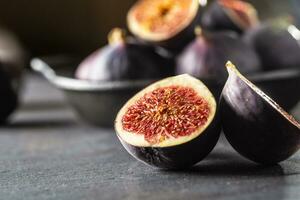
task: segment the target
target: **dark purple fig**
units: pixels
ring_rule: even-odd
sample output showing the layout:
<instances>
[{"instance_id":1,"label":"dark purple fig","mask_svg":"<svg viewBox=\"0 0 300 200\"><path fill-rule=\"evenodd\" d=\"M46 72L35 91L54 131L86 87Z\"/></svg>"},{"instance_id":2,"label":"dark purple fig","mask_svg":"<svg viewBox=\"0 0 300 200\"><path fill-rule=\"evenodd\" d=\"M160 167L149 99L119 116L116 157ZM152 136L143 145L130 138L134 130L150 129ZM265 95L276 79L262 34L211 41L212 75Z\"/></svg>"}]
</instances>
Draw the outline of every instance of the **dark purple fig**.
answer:
<instances>
[{"instance_id":1,"label":"dark purple fig","mask_svg":"<svg viewBox=\"0 0 300 200\"><path fill-rule=\"evenodd\" d=\"M159 55L153 47L140 44L125 38L122 29L114 29L110 35L110 44L95 52L83 61L78 68L75 75L78 79L94 81L111 81L145 79L156 79L172 75L174 70L174 65L172 61Z\"/></svg>"},{"instance_id":2,"label":"dark purple fig","mask_svg":"<svg viewBox=\"0 0 300 200\"><path fill-rule=\"evenodd\" d=\"M245 41L254 47L260 57L263 69L267 71L285 68L289 68L296 67L300 68L300 31L293 25L288 25L280 23L266 23L246 33L245 37Z\"/></svg>"},{"instance_id":3,"label":"dark purple fig","mask_svg":"<svg viewBox=\"0 0 300 200\"><path fill-rule=\"evenodd\" d=\"M288 158L294 154L300 147L300 124L290 115L285 111L273 100L248 80L236 69L234 65L229 62L227 66L229 77L223 90L220 102L220 112L222 123L224 133L229 142L237 152L249 159L258 163L265 164L275 164Z\"/></svg>"},{"instance_id":4,"label":"dark purple fig","mask_svg":"<svg viewBox=\"0 0 300 200\"><path fill-rule=\"evenodd\" d=\"M27 63L27 59L25 51L18 39L14 34L6 30L2 29L0 29L0 61L2 64L3 71L6 73L11 80L14 88L16 90L20 87L21 83L21 79L22 73L24 68Z\"/></svg>"},{"instance_id":5,"label":"dark purple fig","mask_svg":"<svg viewBox=\"0 0 300 200\"><path fill-rule=\"evenodd\" d=\"M0 62L0 94L1 98L0 111L0 124L4 123L17 107L18 103L18 100L17 91L14 89L12 79L9 74L5 71L3 66Z\"/></svg>"},{"instance_id":6,"label":"dark purple fig","mask_svg":"<svg viewBox=\"0 0 300 200\"><path fill-rule=\"evenodd\" d=\"M201 23L204 29L212 31L229 30L235 31L238 33L243 33L247 30L259 24L259 21L257 15L256 9L249 3L244 1L236 0L215 0L208 8L203 14Z\"/></svg>"},{"instance_id":7,"label":"dark purple fig","mask_svg":"<svg viewBox=\"0 0 300 200\"><path fill-rule=\"evenodd\" d=\"M193 33L195 25L200 21L200 11L201 1L197 0L138 0L132 7L128 13L127 20L128 28L136 37L145 42L161 46L175 53L180 52L182 48L194 38L194 34Z\"/></svg>"},{"instance_id":8,"label":"dark purple fig","mask_svg":"<svg viewBox=\"0 0 300 200\"><path fill-rule=\"evenodd\" d=\"M137 94L126 103L117 115L115 122L115 129L118 137L125 148L129 153L137 159L149 165L165 169L181 169L190 167L203 159L213 149L216 144L220 134L220 125L216 111L216 102L213 96L207 87L200 81L188 75L180 75L162 80L149 86Z\"/></svg>"},{"instance_id":9,"label":"dark purple fig","mask_svg":"<svg viewBox=\"0 0 300 200\"><path fill-rule=\"evenodd\" d=\"M0 29L0 94L1 98L0 111L0 123L6 122L9 117L17 107L18 103L18 95L19 89L21 85L21 78L23 70L26 64L26 59L25 52L22 46L16 37L10 32L4 29Z\"/></svg>"},{"instance_id":10,"label":"dark purple fig","mask_svg":"<svg viewBox=\"0 0 300 200\"><path fill-rule=\"evenodd\" d=\"M227 60L231 60L242 66L241 71L244 73L249 74L257 72L260 70L260 63L258 58L254 50L248 45L239 39L239 38L235 33L229 32L223 32L209 33L202 31L198 28L196 28L197 36L195 40L189 44L179 57L178 56L175 72L177 74L181 74L186 73L205 81L208 80L212 80L217 83L225 83L227 77L227 73L224 67Z\"/></svg>"}]
</instances>

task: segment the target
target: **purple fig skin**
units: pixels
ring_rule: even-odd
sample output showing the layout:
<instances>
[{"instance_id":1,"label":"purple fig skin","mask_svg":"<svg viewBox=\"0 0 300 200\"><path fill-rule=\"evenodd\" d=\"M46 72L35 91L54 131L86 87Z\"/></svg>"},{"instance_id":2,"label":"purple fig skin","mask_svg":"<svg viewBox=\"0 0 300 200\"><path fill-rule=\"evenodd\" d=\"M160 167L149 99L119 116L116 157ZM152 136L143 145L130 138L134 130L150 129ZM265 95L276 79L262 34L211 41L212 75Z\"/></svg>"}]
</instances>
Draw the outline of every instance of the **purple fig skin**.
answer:
<instances>
[{"instance_id":1,"label":"purple fig skin","mask_svg":"<svg viewBox=\"0 0 300 200\"><path fill-rule=\"evenodd\" d=\"M224 134L229 142L235 150L245 157L253 161L261 164L270 165L286 160L296 152L300 147L300 124L294 120L294 124L289 120L292 116L287 116L287 119L267 101L268 97L261 97L265 94L260 95L235 73L230 73L229 78L223 90L220 102L220 113Z\"/></svg>"},{"instance_id":2,"label":"purple fig skin","mask_svg":"<svg viewBox=\"0 0 300 200\"><path fill-rule=\"evenodd\" d=\"M300 41L297 41L288 30L287 27L282 27L274 26L271 24L264 24L256 28L251 30L244 36L244 40L248 43L253 46L260 58L262 66L265 71L288 68L300 68Z\"/></svg>"},{"instance_id":3,"label":"purple fig skin","mask_svg":"<svg viewBox=\"0 0 300 200\"><path fill-rule=\"evenodd\" d=\"M156 79L166 77L174 74L174 65L172 59L165 58L156 53L153 47L148 46L140 44L128 43L121 43L116 44L108 45L97 51L92 54L81 63L78 68L76 72L75 77L79 79L94 81L110 81L131 80Z\"/></svg>"},{"instance_id":4,"label":"purple fig skin","mask_svg":"<svg viewBox=\"0 0 300 200\"><path fill-rule=\"evenodd\" d=\"M198 36L192 43L190 43L178 58L176 67L175 72L177 74L182 74L186 73L196 77L204 81L207 80L213 80L217 83L225 83L227 77L227 73L223 65L229 60L231 60L241 66L241 72L248 74L254 73L260 71L260 62L254 50L248 45L239 39L239 38L236 34L229 32L221 32L219 33L214 33L202 34Z\"/></svg>"},{"instance_id":5,"label":"purple fig skin","mask_svg":"<svg viewBox=\"0 0 300 200\"><path fill-rule=\"evenodd\" d=\"M17 92L14 88L12 83L10 75L4 70L2 65L0 62L0 94L1 98L0 111L0 124L2 124L6 122L9 117L17 107L18 105L18 99Z\"/></svg>"},{"instance_id":6,"label":"purple fig skin","mask_svg":"<svg viewBox=\"0 0 300 200\"><path fill-rule=\"evenodd\" d=\"M227 30L231 30L236 32L240 34L242 34L244 31L241 27L237 26L229 17L225 12L221 5L216 2L214 2L206 11L203 15L201 22L202 27L207 30L214 31Z\"/></svg>"},{"instance_id":7,"label":"purple fig skin","mask_svg":"<svg viewBox=\"0 0 300 200\"><path fill-rule=\"evenodd\" d=\"M21 86L21 82L23 71L26 66L28 63L28 56L22 45L14 34L6 30L0 28L0 62L2 62L2 68L7 74L13 83L14 90L18 90Z\"/></svg>"},{"instance_id":8,"label":"purple fig skin","mask_svg":"<svg viewBox=\"0 0 300 200\"><path fill-rule=\"evenodd\" d=\"M171 170L181 170L186 169L191 167L205 158L213 149L215 147L220 135L221 129L219 117L216 116L215 118L203 133L202 133L196 138L190 141L176 146L166 147L142 147L134 146L125 142L122 138L118 136L121 143L128 152L134 157L140 161L150 166L162 169Z\"/></svg>"},{"instance_id":9,"label":"purple fig skin","mask_svg":"<svg viewBox=\"0 0 300 200\"><path fill-rule=\"evenodd\" d=\"M230 16L225 10L230 8L225 8L224 6L220 4L218 0L216 0L211 4L203 14L201 21L201 23L202 27L206 30L213 31L221 31L228 30L233 31L239 34L243 34L246 30L250 29L252 25L247 25L250 27L243 27L240 25L232 18L234 16ZM254 18L253 21L258 21L257 16L255 15L253 16L249 16ZM237 20L244 20L241 18ZM252 8L250 9L252 9L256 9Z\"/></svg>"},{"instance_id":10,"label":"purple fig skin","mask_svg":"<svg viewBox=\"0 0 300 200\"><path fill-rule=\"evenodd\" d=\"M9 117L18 106L18 93L22 85L22 77L23 71L28 61L26 53L18 39L14 34L6 30L0 28L0 94L1 98L0 111L0 125L8 121Z\"/></svg>"}]
</instances>

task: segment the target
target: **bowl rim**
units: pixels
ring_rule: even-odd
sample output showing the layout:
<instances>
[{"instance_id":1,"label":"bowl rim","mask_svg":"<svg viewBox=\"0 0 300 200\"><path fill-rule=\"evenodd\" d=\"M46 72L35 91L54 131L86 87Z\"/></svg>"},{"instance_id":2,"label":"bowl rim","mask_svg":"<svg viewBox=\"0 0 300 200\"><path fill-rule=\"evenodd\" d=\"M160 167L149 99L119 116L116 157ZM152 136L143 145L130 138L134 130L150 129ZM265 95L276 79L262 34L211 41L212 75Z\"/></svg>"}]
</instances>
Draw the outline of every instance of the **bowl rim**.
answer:
<instances>
[{"instance_id":1,"label":"bowl rim","mask_svg":"<svg viewBox=\"0 0 300 200\"><path fill-rule=\"evenodd\" d=\"M112 91L127 90L145 87L150 84L157 80L146 80L126 81L121 81L97 82L93 82L86 80L81 80L59 76L57 76L56 80L52 81L52 83L56 85L58 87L65 90L84 91Z\"/></svg>"},{"instance_id":2,"label":"bowl rim","mask_svg":"<svg viewBox=\"0 0 300 200\"><path fill-rule=\"evenodd\" d=\"M73 78L62 76L57 74L53 69L44 59L40 58L33 58L30 63L31 68L35 71L42 74L46 79L57 87L64 90L75 91L95 92L100 91L118 91L127 90L140 89L145 87L150 84L159 80L160 79L136 80L112 81L95 81L81 80ZM266 71L259 73L248 75L245 76L255 84L260 83L272 81L276 81L294 78L300 78L300 69L289 68L291 69L283 69L271 71ZM200 79L204 82L208 82L217 87L222 87L223 84L210 80Z\"/></svg>"}]
</instances>

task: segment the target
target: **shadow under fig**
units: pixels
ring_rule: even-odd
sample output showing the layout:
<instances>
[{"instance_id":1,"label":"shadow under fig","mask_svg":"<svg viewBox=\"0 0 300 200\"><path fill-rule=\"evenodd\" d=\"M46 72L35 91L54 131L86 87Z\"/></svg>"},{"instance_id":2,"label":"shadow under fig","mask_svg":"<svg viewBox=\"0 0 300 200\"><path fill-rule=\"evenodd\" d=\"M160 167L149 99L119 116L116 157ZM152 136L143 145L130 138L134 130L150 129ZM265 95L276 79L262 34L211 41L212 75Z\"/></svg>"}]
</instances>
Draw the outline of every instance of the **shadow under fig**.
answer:
<instances>
[{"instance_id":1,"label":"shadow under fig","mask_svg":"<svg viewBox=\"0 0 300 200\"><path fill-rule=\"evenodd\" d=\"M155 179L148 178L146 179L138 179L137 183L132 186L128 192L134 191L137 193L144 193L150 190L155 191L156 196L165 196L165 191L160 188L179 188L171 192L173 199L177 199L180 195L184 196L185 191L189 191L189 194L206 199L265 199L284 200L289 193L288 187L290 183L287 181L290 174L285 174L283 167L278 164L271 166L265 166L256 164L241 157L236 153L228 149L218 148L205 159L195 166L187 170L177 171L171 171L161 170L153 174L159 178L160 182ZM152 180L156 184L149 184ZM126 189L128 185L126 182Z\"/></svg>"},{"instance_id":2,"label":"shadow under fig","mask_svg":"<svg viewBox=\"0 0 300 200\"><path fill-rule=\"evenodd\" d=\"M285 175L284 170L280 164L272 165L269 166L257 164L251 161L244 158L227 146L222 148L218 148L217 151L213 151L208 157L201 161L196 165L189 169L176 171L164 171L167 173L180 173L190 175L194 175L214 177L250 176L257 177L272 177L283 176Z\"/></svg>"},{"instance_id":3,"label":"shadow under fig","mask_svg":"<svg viewBox=\"0 0 300 200\"><path fill-rule=\"evenodd\" d=\"M257 164L250 162L252 161L236 160L217 160L211 159L207 161L199 164L188 170L188 173L211 176L253 176L257 177L261 176L265 177L276 176L283 176L284 174L283 168L278 164L277 165L267 166Z\"/></svg>"}]
</instances>

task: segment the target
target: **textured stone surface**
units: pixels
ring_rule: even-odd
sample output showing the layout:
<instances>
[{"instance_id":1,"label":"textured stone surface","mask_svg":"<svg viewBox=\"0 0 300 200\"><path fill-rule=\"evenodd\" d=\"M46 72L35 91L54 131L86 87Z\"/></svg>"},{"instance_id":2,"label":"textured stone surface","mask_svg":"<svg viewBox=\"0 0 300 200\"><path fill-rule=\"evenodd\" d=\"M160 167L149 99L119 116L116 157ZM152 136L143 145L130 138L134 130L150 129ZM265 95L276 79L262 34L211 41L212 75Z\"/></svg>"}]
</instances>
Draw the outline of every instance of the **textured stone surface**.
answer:
<instances>
[{"instance_id":1,"label":"textured stone surface","mask_svg":"<svg viewBox=\"0 0 300 200\"><path fill-rule=\"evenodd\" d=\"M152 199L207 199L268 200L300 200L300 153L279 165L271 167L263 167L245 160L235 153L222 138L216 149L211 153L207 159L188 171L180 172L174 172L162 171L148 167L136 161L122 148L112 130L91 127L81 122L63 100L62 94L43 80L34 76L28 76L24 94L24 103L20 110L13 116L12 125L0 128L0 199L32 199L36 200L51 199L99 199L103 200L126 199L130 200L141 199L145 200Z\"/></svg>"}]
</instances>

